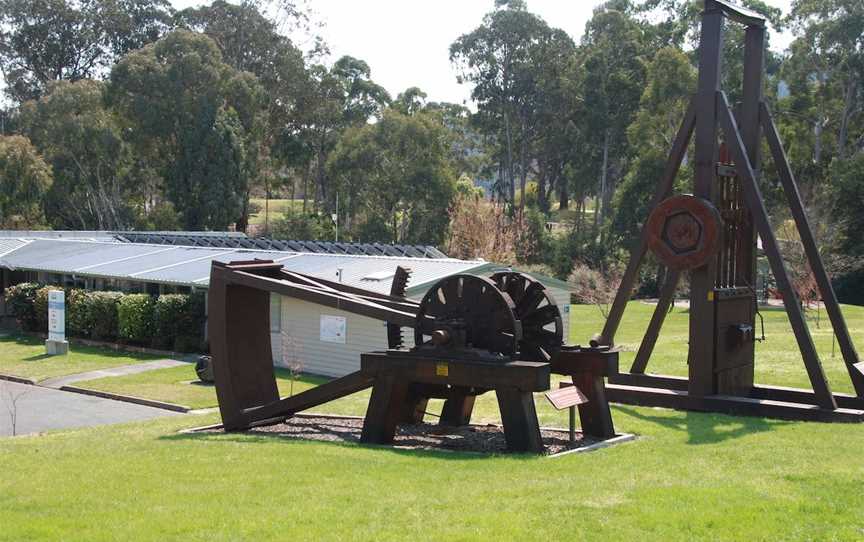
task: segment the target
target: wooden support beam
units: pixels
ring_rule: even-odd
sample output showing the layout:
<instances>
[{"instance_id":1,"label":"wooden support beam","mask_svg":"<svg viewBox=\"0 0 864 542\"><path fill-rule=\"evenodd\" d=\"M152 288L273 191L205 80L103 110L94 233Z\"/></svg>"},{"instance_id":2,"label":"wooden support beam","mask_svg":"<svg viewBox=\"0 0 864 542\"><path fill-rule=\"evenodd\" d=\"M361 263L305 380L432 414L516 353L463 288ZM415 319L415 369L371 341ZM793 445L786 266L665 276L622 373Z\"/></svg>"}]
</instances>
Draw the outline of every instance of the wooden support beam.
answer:
<instances>
[{"instance_id":1,"label":"wooden support beam","mask_svg":"<svg viewBox=\"0 0 864 542\"><path fill-rule=\"evenodd\" d=\"M630 372L640 374L645 372L646 367L657 341L661 329L672 302L674 298L674 294L680 279L680 272L676 270L668 269L666 280L660 292L659 298L650 322L630 370Z\"/></svg>"},{"instance_id":2,"label":"wooden support beam","mask_svg":"<svg viewBox=\"0 0 864 542\"><path fill-rule=\"evenodd\" d=\"M631 249L627 266L615 298L598 341L600 345L611 346L614 342L614 336L619 326L637 278L638 270L647 250L647 233L643 224L640 236ZM678 131L665 167L664 173L656 187L650 208L652 209L671 194L678 171L685 155L693 132L696 120L696 98L692 97L684 118Z\"/></svg>"},{"instance_id":3,"label":"wooden support beam","mask_svg":"<svg viewBox=\"0 0 864 542\"><path fill-rule=\"evenodd\" d=\"M716 205L717 199L716 164L718 160L717 119L717 94L720 89L724 16L713 2L708 1L703 12L699 52L699 72L697 102L698 112L694 138L695 151L694 162L694 195ZM714 341L715 323L714 308L711 299L716 278L717 260L713 258L706 265L690 270L690 307L688 355L689 389L691 396L703 396L715 393L714 374Z\"/></svg>"},{"instance_id":4,"label":"wooden support beam","mask_svg":"<svg viewBox=\"0 0 864 542\"><path fill-rule=\"evenodd\" d=\"M513 388L506 387L495 389L508 449L512 451L540 453L544 452L544 447L538 421L532 393Z\"/></svg>"},{"instance_id":5,"label":"wooden support beam","mask_svg":"<svg viewBox=\"0 0 864 542\"><path fill-rule=\"evenodd\" d=\"M345 376L325 383L295 395L278 400L269 404L245 409L242 414L249 420L254 421L279 417L289 417L299 412L348 395L358 392L371 386L373 382L373 377L360 371Z\"/></svg>"},{"instance_id":6,"label":"wooden support beam","mask_svg":"<svg viewBox=\"0 0 864 542\"><path fill-rule=\"evenodd\" d=\"M803 206L796 182L781 142L776 126L766 105L761 103L760 118L786 198L797 228L802 244L825 306L856 393L860 397L864 397L864 374L855 369L855 364L859 363L859 357L854 345L837 298L818 249Z\"/></svg>"},{"instance_id":7,"label":"wooden support beam","mask_svg":"<svg viewBox=\"0 0 864 542\"><path fill-rule=\"evenodd\" d=\"M724 93L718 91L717 106L719 119L744 189L745 200L752 214L773 272L784 300L784 305L800 349L811 384L817 397L819 406L826 409L836 409L837 405L830 389L795 292L791 285L764 203L763 198L747 155L746 149L737 128L734 116Z\"/></svg>"}]
</instances>

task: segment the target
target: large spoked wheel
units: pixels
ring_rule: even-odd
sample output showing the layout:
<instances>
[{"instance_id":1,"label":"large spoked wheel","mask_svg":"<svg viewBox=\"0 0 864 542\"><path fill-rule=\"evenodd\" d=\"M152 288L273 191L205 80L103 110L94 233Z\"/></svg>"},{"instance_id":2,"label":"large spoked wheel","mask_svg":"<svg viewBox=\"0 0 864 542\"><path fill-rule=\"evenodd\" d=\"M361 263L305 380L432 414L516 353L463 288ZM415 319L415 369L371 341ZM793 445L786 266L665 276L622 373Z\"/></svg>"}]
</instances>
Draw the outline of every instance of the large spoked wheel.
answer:
<instances>
[{"instance_id":1,"label":"large spoked wheel","mask_svg":"<svg viewBox=\"0 0 864 542\"><path fill-rule=\"evenodd\" d=\"M501 291L506 293L514 301L516 318L522 323L522 338L519 344L520 359L545 362L549 361L553 353L560 349L563 343L563 326L560 310L548 293L543 284L524 274L516 272L500 272L492 275L492 280Z\"/></svg>"},{"instance_id":2,"label":"large spoked wheel","mask_svg":"<svg viewBox=\"0 0 864 542\"><path fill-rule=\"evenodd\" d=\"M480 349L507 356L516 353L522 334L521 325L514 313L515 305L507 294L499 290L491 280L471 275L454 275L438 282L428 291L420 303L415 328L415 345L420 346L434 342L438 344Z\"/></svg>"}]
</instances>

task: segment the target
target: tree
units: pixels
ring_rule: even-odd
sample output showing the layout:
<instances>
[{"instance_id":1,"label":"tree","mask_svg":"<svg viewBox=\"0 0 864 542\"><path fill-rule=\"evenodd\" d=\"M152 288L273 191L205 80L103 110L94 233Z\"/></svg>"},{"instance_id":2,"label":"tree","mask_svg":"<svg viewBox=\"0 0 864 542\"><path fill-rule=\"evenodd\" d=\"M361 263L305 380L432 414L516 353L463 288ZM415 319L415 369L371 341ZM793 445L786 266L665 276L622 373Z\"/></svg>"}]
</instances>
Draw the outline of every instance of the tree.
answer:
<instances>
[{"instance_id":1,"label":"tree","mask_svg":"<svg viewBox=\"0 0 864 542\"><path fill-rule=\"evenodd\" d=\"M340 211L346 215L345 223L354 230L360 240L387 240L392 242L438 244L444 240L448 224L448 216L440 210L448 208L454 195L456 179L450 163L450 144L447 130L437 114L422 111L410 116L388 108L377 123L354 127L347 131L334 150L328 162L328 168L337 184L340 195Z\"/></svg>"},{"instance_id":2,"label":"tree","mask_svg":"<svg viewBox=\"0 0 864 542\"><path fill-rule=\"evenodd\" d=\"M304 198L303 210L306 211L306 199L309 194L307 183L314 167L314 187L315 201L324 201L328 210L336 208L327 173L327 164L329 156L343 132L351 126L361 126L371 118L380 116L382 110L390 101L390 97L384 88L372 81L369 66L364 61L348 56L340 58L330 69L322 65L313 65L308 68L306 83L299 88L301 92L297 98L296 114L291 124L286 128L283 139L283 146L292 150L297 162L304 170L303 178Z\"/></svg>"},{"instance_id":3,"label":"tree","mask_svg":"<svg viewBox=\"0 0 864 542\"><path fill-rule=\"evenodd\" d=\"M39 98L46 92L51 82L61 80L75 81L95 77L103 69L128 52L155 40L166 31L170 23L170 3L166 0L0 0L0 68L7 83L6 92L9 97L18 102Z\"/></svg>"},{"instance_id":4,"label":"tree","mask_svg":"<svg viewBox=\"0 0 864 542\"><path fill-rule=\"evenodd\" d=\"M597 205L595 209L595 229L600 231L599 244L604 245L602 229L609 214L610 202L617 183L626 170L626 162L632 151L627 142L627 128L635 117L644 85L643 38L640 26L628 14L605 6L595 9L593 17L586 26L586 31L582 41L582 90L584 114L581 125L588 148L585 154L586 162L598 173Z\"/></svg>"},{"instance_id":5,"label":"tree","mask_svg":"<svg viewBox=\"0 0 864 542\"><path fill-rule=\"evenodd\" d=\"M179 214L185 229L226 229L230 223L244 224L249 184L257 173L257 140L263 109L262 89L254 75L236 70L225 64L217 45L206 36L185 30L176 30L156 42L128 55L112 68L107 95L108 102L119 110L130 123L130 133L137 150L158 163L165 183L165 193Z\"/></svg>"},{"instance_id":6,"label":"tree","mask_svg":"<svg viewBox=\"0 0 864 542\"><path fill-rule=\"evenodd\" d=\"M450 58L459 71L459 81L473 84L471 95L478 107L478 124L485 133L495 136L501 143L499 154L503 159L499 170L505 181L508 199L515 204L515 183L517 164L520 172L520 188L524 192L530 165L529 150L539 127L537 120L538 79L551 61L558 60L559 56L543 54L560 49L555 42L566 45L570 40L565 33L552 29L539 17L527 11L522 1L496 1L494 10L485 16L481 25L471 32L461 36L450 46Z\"/></svg>"},{"instance_id":7,"label":"tree","mask_svg":"<svg viewBox=\"0 0 864 542\"><path fill-rule=\"evenodd\" d=\"M14 135L12 136L0 136L0 227L9 229L13 228L34 229L45 224L45 220L42 205L43 197L50 187L52 182L51 169L26 137Z\"/></svg>"},{"instance_id":8,"label":"tree","mask_svg":"<svg viewBox=\"0 0 864 542\"><path fill-rule=\"evenodd\" d=\"M24 131L52 168L54 181L46 196L45 207L48 220L53 227L64 229L95 229L120 230L128 228L134 221L133 203L140 200L139 184L128 169L130 162L129 148L123 140L118 119L114 113L105 108L103 101L104 83L89 80L75 82L61 81L52 85L49 93L37 101L25 103L21 109L21 123Z\"/></svg>"},{"instance_id":9,"label":"tree","mask_svg":"<svg viewBox=\"0 0 864 542\"><path fill-rule=\"evenodd\" d=\"M612 231L612 241L619 243L639 236L641 222L645 221L650 211L649 206L656 186L663 174L668 155L696 85L696 73L683 52L673 47L665 47L657 52L647 67L646 83L634 121L627 129L628 143L637 153L614 197ZM681 167L679 171L679 178L685 178L691 174L691 169Z\"/></svg>"}]
</instances>

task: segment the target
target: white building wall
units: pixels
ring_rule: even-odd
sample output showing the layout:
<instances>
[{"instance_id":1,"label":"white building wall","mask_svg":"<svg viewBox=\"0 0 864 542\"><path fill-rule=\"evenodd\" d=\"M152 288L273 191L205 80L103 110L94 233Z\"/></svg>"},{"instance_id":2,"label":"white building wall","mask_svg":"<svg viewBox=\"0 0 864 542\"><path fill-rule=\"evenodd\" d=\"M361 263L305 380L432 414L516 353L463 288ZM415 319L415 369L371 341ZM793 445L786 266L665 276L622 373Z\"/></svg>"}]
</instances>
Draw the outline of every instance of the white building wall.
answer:
<instances>
[{"instance_id":1,"label":"white building wall","mask_svg":"<svg viewBox=\"0 0 864 542\"><path fill-rule=\"evenodd\" d=\"M383 322L373 319L303 301L290 297L273 294L271 305L271 342L275 365L285 367L292 358L301 360L303 372L323 376L340 377L360 369L360 356L363 352L387 349L386 327ZM346 344L320 341L320 320L322 315L340 316L346 319ZM570 292L564 289L549 288L550 295L561 309L565 343L569 341L569 310ZM406 345L411 346L414 342L410 336ZM404 335L410 335L407 330L403 330Z\"/></svg>"},{"instance_id":2,"label":"white building wall","mask_svg":"<svg viewBox=\"0 0 864 542\"><path fill-rule=\"evenodd\" d=\"M360 353L388 348L384 322L284 296L281 296L281 333L275 332L275 328L271 326L271 344L273 349L274 363L278 366L285 366L291 357L301 360L303 372L325 376L339 377L360 369ZM321 315L340 316L346 318L346 344L320 341L320 321Z\"/></svg>"}]
</instances>

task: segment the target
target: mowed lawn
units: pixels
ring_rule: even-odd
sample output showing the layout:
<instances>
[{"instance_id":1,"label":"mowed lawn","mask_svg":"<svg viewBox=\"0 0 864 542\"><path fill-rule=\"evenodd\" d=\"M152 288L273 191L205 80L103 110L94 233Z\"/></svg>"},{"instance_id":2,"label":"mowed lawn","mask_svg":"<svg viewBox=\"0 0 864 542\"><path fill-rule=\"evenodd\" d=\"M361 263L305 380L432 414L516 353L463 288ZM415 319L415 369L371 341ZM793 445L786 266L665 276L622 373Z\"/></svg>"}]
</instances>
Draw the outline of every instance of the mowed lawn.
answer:
<instances>
[{"instance_id":1,"label":"mowed lawn","mask_svg":"<svg viewBox=\"0 0 864 542\"><path fill-rule=\"evenodd\" d=\"M280 199L269 199L269 220L271 224L275 221L281 219L292 210L297 211L302 211L302 200ZM266 214L265 209L268 205L264 198L251 198L250 203L260 206L260 211L254 214L250 215L249 223L253 225L264 224Z\"/></svg>"},{"instance_id":2,"label":"mowed lawn","mask_svg":"<svg viewBox=\"0 0 864 542\"><path fill-rule=\"evenodd\" d=\"M20 335L0 335L0 373L28 378L37 381L55 377L107 368L133 364L160 359L160 356L127 353L106 348L71 344L68 356L48 356L45 352L44 339Z\"/></svg>"},{"instance_id":3,"label":"mowed lawn","mask_svg":"<svg viewBox=\"0 0 864 542\"><path fill-rule=\"evenodd\" d=\"M0 439L0 540L60 539L67 540L487 540L864 540L864 425L803 423L615 405L613 414L618 431L636 433L638 440L595 452L549 459L520 455L491 456L394 450L384 447L290 441L274 437L233 434L178 434L177 430L219 421L217 415L191 415L145 423ZM806 377L782 312L766 313L766 342L758 345L761 381L806 386ZM686 313L676 307L649 368L685 374ZM625 347L635 349L653 307L633 302L618 338ZM824 328L813 332L835 390L846 391L839 354L832 360L830 335ZM602 317L595 307L573 307L573 340L584 341L599 329ZM362 415L369 394L358 394L321 407L321 411ZM864 343L864 308L846 307L846 314L858 344ZM554 411L539 397L538 410L544 426L566 426L566 414ZM499 417L492 396L478 400L476 419L494 421ZM176 372L177 381L193 379ZM634 353L623 353L624 364Z\"/></svg>"}]
</instances>

